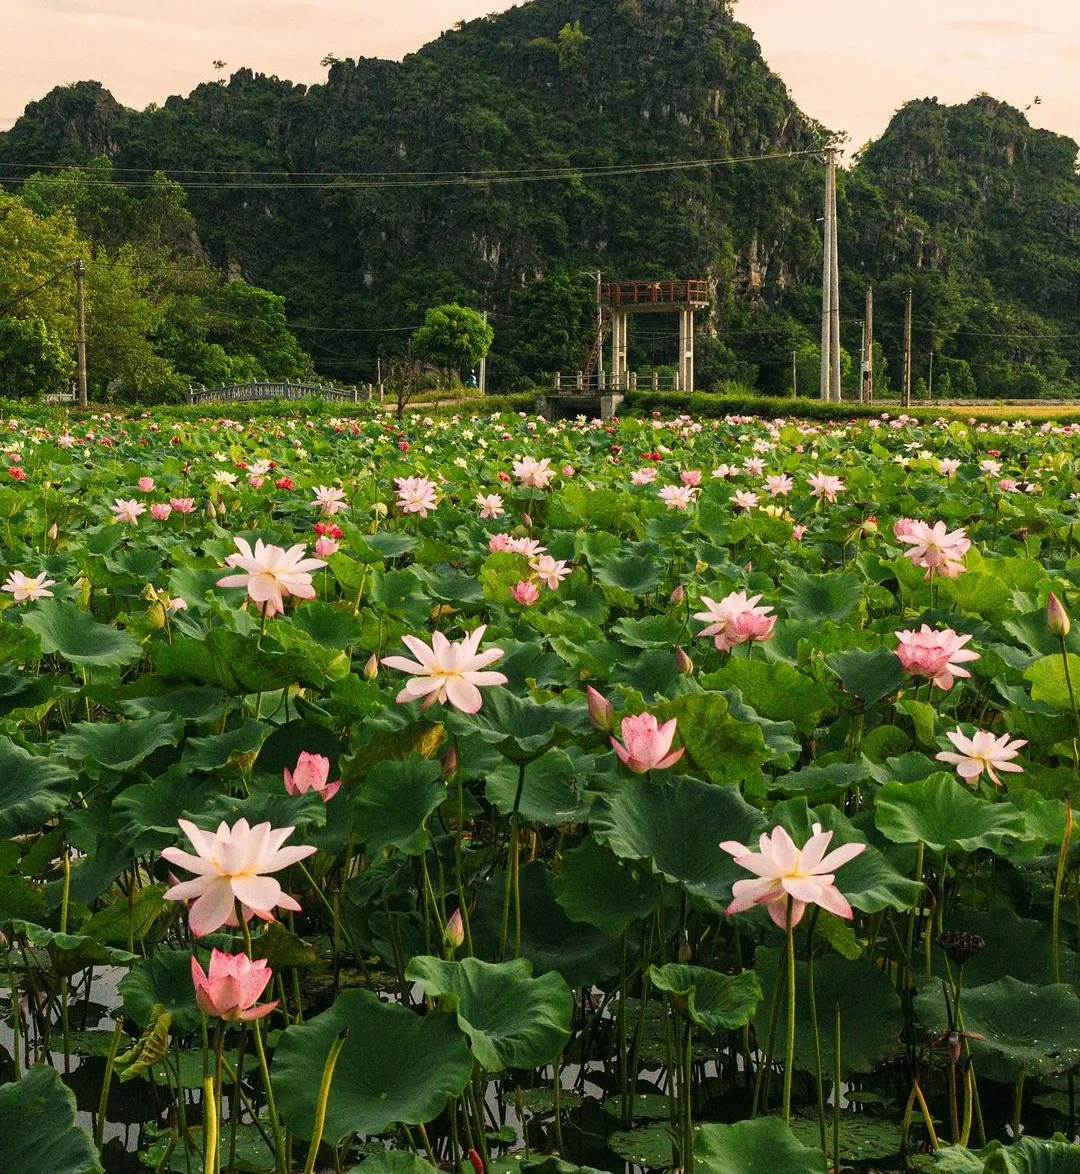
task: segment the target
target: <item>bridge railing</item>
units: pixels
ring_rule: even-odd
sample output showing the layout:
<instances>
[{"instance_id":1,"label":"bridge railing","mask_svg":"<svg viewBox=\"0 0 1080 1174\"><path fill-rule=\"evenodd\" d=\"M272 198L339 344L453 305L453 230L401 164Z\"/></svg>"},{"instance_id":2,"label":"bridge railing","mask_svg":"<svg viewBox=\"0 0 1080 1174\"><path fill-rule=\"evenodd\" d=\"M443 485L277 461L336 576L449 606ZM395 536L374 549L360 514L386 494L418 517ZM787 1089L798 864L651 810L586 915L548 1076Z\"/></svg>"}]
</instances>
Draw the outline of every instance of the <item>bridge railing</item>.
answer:
<instances>
[{"instance_id":1,"label":"bridge railing","mask_svg":"<svg viewBox=\"0 0 1080 1174\"><path fill-rule=\"evenodd\" d=\"M663 373L654 371L647 373L630 372L618 379L609 374L595 372L587 376L580 372L569 373L555 372L553 381L555 393L587 393L624 392L642 389L659 390L677 390L678 373Z\"/></svg>"},{"instance_id":2,"label":"bridge railing","mask_svg":"<svg viewBox=\"0 0 1080 1174\"><path fill-rule=\"evenodd\" d=\"M277 399L296 400L311 398L319 398L341 403L354 403L371 398L371 388L342 388L331 385L318 385L268 382L263 383L223 385L216 389L190 386L188 392L188 402L192 404L228 402L253 402Z\"/></svg>"}]
</instances>

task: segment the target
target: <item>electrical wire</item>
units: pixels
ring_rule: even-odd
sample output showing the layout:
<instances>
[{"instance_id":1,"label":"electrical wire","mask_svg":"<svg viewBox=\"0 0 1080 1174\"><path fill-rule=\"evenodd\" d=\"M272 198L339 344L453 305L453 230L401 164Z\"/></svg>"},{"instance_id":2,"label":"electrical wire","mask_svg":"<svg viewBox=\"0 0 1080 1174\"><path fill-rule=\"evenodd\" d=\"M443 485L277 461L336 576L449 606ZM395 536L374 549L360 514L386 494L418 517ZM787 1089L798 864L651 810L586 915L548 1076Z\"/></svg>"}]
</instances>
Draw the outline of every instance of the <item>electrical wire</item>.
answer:
<instances>
[{"instance_id":1,"label":"electrical wire","mask_svg":"<svg viewBox=\"0 0 1080 1174\"><path fill-rule=\"evenodd\" d=\"M8 310L28 298L32 296L59 278L71 272L71 267L70 263L63 268L50 276L36 286L22 293L0 306L0 314L4 314Z\"/></svg>"}]
</instances>

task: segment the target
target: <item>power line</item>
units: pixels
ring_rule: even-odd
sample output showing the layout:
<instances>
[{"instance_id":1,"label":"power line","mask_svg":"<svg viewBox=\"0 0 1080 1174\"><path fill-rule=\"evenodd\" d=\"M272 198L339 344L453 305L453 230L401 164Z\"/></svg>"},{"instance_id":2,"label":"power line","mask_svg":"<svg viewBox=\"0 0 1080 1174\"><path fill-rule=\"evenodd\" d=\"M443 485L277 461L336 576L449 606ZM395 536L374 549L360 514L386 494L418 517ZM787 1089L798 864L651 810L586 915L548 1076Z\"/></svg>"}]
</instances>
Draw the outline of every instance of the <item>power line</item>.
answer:
<instances>
[{"instance_id":1,"label":"power line","mask_svg":"<svg viewBox=\"0 0 1080 1174\"><path fill-rule=\"evenodd\" d=\"M187 172L187 174L215 174L225 176L258 175L278 175L273 182L217 180L178 181L186 190L237 190L328 191L477 186L582 179L598 180L639 175L665 174L681 170L704 169L755 163L807 158L819 154L814 150L764 155L637 164L616 164L597 167L564 166L500 171L419 172L403 173L379 172L261 172L223 171ZM126 188L155 187L156 180L127 180L87 178L86 186L122 186ZM28 176L10 176L4 181L25 184ZM289 182L294 176L310 181L298 183ZM327 182L309 182L314 178L322 177ZM71 167L86 173L83 167Z\"/></svg>"},{"instance_id":2,"label":"power line","mask_svg":"<svg viewBox=\"0 0 1080 1174\"><path fill-rule=\"evenodd\" d=\"M72 263L68 263L65 267L50 276L36 286L20 294L13 299L0 306L0 315L8 310L36 293L60 277L70 273Z\"/></svg>"}]
</instances>

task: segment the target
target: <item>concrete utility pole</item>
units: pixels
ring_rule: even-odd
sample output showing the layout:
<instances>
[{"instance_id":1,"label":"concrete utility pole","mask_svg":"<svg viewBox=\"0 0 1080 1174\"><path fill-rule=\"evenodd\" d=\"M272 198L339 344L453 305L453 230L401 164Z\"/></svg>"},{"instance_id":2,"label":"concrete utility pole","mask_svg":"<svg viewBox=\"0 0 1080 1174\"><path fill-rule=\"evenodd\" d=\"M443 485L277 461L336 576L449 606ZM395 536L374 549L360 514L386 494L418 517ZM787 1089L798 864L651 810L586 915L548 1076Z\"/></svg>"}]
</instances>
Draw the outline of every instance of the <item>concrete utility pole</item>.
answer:
<instances>
[{"instance_id":1,"label":"concrete utility pole","mask_svg":"<svg viewBox=\"0 0 1080 1174\"><path fill-rule=\"evenodd\" d=\"M873 348L874 340L873 317L873 286L868 286L866 296L866 304L864 320L865 344L865 364L862 374L862 386L861 399L867 403L873 403L874 394Z\"/></svg>"},{"instance_id":2,"label":"concrete utility pole","mask_svg":"<svg viewBox=\"0 0 1080 1174\"><path fill-rule=\"evenodd\" d=\"M86 409L88 405L86 348L85 325L85 307L84 284L85 262L79 259L74 262L74 271L76 286L76 332L77 354L78 407Z\"/></svg>"},{"instance_id":3,"label":"concrete utility pole","mask_svg":"<svg viewBox=\"0 0 1080 1174\"><path fill-rule=\"evenodd\" d=\"M831 383L831 287L832 269L831 265L832 245L831 188L834 176L832 162L833 156L831 151L826 153L826 172L824 212L821 333L820 352L820 398L826 401L830 399Z\"/></svg>"},{"instance_id":4,"label":"concrete utility pole","mask_svg":"<svg viewBox=\"0 0 1080 1174\"><path fill-rule=\"evenodd\" d=\"M797 397L797 350L792 350L792 391L791 393L793 398Z\"/></svg>"},{"instance_id":5,"label":"concrete utility pole","mask_svg":"<svg viewBox=\"0 0 1080 1174\"><path fill-rule=\"evenodd\" d=\"M831 376L830 399L836 403L842 400L841 379L840 312L840 301L838 267L838 237L836 171L836 152L830 149L829 156L829 166L831 173L830 196L830 213L832 226L831 237L832 252L830 262L830 348Z\"/></svg>"},{"instance_id":6,"label":"concrete utility pole","mask_svg":"<svg viewBox=\"0 0 1080 1174\"><path fill-rule=\"evenodd\" d=\"M841 397L840 332L836 186L836 150L830 147L826 152L826 172L823 244L821 359L821 375L820 386L822 399L839 401Z\"/></svg>"},{"instance_id":7,"label":"concrete utility pole","mask_svg":"<svg viewBox=\"0 0 1080 1174\"><path fill-rule=\"evenodd\" d=\"M482 394L486 394L486 353L480 360L478 384L479 389ZM488 320L488 313L485 309L482 314L484 324L486 325Z\"/></svg>"},{"instance_id":8,"label":"concrete utility pole","mask_svg":"<svg viewBox=\"0 0 1080 1174\"><path fill-rule=\"evenodd\" d=\"M911 403L912 371L912 315L913 293L910 288L907 292L904 333L904 358L902 396L901 403L904 408L910 407Z\"/></svg>"}]
</instances>

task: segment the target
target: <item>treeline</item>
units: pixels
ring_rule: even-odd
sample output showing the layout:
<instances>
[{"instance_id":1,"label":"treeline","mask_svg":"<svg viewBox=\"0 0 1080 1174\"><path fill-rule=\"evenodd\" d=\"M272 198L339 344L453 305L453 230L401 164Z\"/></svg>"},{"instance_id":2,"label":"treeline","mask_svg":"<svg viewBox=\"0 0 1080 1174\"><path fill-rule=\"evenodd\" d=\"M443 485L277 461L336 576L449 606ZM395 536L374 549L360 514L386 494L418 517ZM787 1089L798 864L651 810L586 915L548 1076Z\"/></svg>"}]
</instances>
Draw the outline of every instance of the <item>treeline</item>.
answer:
<instances>
[{"instance_id":1,"label":"treeline","mask_svg":"<svg viewBox=\"0 0 1080 1174\"><path fill-rule=\"evenodd\" d=\"M488 362L488 387L513 392L583 364L594 328L595 273L610 279L708 278L714 295L708 314L699 315L696 382L705 390L734 383L776 395L817 390L823 146L830 133L799 110L764 61L751 32L721 0L536 0L462 25L400 62L331 57L326 84L306 87L243 70L141 112L126 110L95 82L56 89L0 137L0 181L27 200L50 181L26 177L64 164L115 171L105 179L138 209L171 177L186 190L191 227L169 246L212 283L211 300L241 296L217 275L236 276L287 298L288 322L323 377L345 383L375 380L379 360L402 357L428 306L453 302L487 311L496 336ZM899 383L906 290L913 290L915 392L933 379L935 395L1025 397L1080 395L1080 332L1076 331L1080 242L1080 191L1073 140L1030 127L1023 113L984 95L950 108L931 98L909 103L839 178L844 379L855 387L865 289L876 288L876 382L881 391ZM227 356L260 355L220 334L227 316L219 311L211 332L175 313L151 332L154 353L188 375L206 347L220 346ZM631 326L631 366L648 370L677 361L677 323L652 316ZM139 236L138 216L98 227L75 207L80 230L113 265ZM695 160L710 164L657 169L656 163Z\"/></svg>"}]
</instances>

